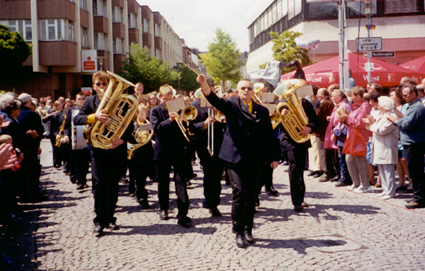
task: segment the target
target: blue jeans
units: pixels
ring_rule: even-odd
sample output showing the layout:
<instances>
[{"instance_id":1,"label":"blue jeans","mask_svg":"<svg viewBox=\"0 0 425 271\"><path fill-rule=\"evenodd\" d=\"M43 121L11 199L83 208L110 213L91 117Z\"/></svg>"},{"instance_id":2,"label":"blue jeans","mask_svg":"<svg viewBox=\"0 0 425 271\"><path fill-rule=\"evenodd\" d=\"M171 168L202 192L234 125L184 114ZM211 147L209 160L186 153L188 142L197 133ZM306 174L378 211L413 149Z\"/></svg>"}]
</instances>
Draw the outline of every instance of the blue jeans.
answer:
<instances>
[{"instance_id":1,"label":"blue jeans","mask_svg":"<svg viewBox=\"0 0 425 271\"><path fill-rule=\"evenodd\" d=\"M352 184L351 178L348 170L346 161L345 156L346 155L342 153L343 147L339 147L338 154L339 158L340 174L340 181L350 185Z\"/></svg>"}]
</instances>

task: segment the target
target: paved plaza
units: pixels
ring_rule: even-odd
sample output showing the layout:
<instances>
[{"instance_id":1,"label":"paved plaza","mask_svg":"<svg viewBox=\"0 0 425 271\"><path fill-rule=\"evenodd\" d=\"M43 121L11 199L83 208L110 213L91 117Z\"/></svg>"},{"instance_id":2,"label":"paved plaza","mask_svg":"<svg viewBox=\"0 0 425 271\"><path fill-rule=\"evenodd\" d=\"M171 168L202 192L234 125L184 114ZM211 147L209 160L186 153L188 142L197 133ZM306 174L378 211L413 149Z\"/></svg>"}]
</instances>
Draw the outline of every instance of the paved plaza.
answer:
<instances>
[{"instance_id":1,"label":"paved plaza","mask_svg":"<svg viewBox=\"0 0 425 271\"><path fill-rule=\"evenodd\" d=\"M373 193L359 194L349 191L347 187L336 188L333 183L320 183L306 176L306 201L311 206L300 213L293 212L289 191L287 167L279 165L274 174L274 186L280 193L278 197L271 197L263 192L260 196L261 203L255 216L255 227L253 233L257 240L256 244L244 249L236 248L235 237L231 230L231 189L222 182L222 201L219 208L224 216L212 219L207 209L202 208L203 192L201 171L198 163L193 167L198 176L193 180L188 190L190 201L189 215L194 223L194 227L188 229L177 226L174 184L171 183L171 220L161 222L158 217L157 184L148 180L147 187L152 210L141 210L136 200L128 196L128 185L121 184L116 216L120 229L116 231L108 231L105 236L98 238L93 235L93 199L90 188L79 192L65 174L52 166L51 148L49 140L43 140L42 145L43 152L42 157L43 173L41 179L43 188L49 199L39 204L24 206L16 232L20 235L13 240L2 238L10 243L11 259L22 266L18 270L222 270L425 270L425 209L409 210L403 207L410 194L400 194L397 198L384 201L373 195L381 191L375 187ZM28 218L27 233L22 229Z\"/></svg>"}]
</instances>

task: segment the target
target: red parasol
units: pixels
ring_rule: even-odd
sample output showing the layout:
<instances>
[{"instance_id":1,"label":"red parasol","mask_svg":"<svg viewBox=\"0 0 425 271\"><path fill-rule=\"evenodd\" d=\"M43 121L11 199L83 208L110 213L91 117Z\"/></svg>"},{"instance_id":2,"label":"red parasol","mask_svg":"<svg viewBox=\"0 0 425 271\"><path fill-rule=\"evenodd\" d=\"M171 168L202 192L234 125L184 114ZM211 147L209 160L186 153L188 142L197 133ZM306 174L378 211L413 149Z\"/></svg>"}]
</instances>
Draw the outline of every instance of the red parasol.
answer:
<instances>
[{"instance_id":1,"label":"red parasol","mask_svg":"<svg viewBox=\"0 0 425 271\"><path fill-rule=\"evenodd\" d=\"M400 66L406 69L407 69L421 73L425 73L425 56L423 56L404 63L402 64L400 64Z\"/></svg>"},{"instance_id":2,"label":"red parasol","mask_svg":"<svg viewBox=\"0 0 425 271\"><path fill-rule=\"evenodd\" d=\"M398 86L402 77L407 77L413 78L419 81L425 78L425 71L422 73L406 69L402 67L389 63L372 58L371 61L374 65L374 69L371 73L372 81L379 84L384 87ZM327 87L331 84L335 83L339 84L339 55L303 68L308 84L314 84L320 87ZM367 72L365 69L365 64L368 60L361 55L350 53L348 54L349 66L352 72L352 76L358 86L366 87L367 83ZM281 76L281 80L291 79L294 74L294 71Z\"/></svg>"}]
</instances>

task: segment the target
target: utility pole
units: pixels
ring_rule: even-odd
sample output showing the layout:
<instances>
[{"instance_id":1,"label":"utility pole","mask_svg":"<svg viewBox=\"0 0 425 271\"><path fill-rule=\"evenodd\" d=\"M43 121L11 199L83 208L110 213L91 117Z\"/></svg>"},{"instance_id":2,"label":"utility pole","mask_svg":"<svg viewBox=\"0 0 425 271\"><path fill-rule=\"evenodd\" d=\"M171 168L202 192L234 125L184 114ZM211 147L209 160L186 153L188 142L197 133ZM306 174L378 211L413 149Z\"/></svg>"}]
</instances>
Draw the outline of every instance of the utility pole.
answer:
<instances>
[{"instance_id":1,"label":"utility pole","mask_svg":"<svg viewBox=\"0 0 425 271\"><path fill-rule=\"evenodd\" d=\"M338 3L338 7L339 41L339 81L340 87L345 91L349 91L349 80L348 76L349 66L348 55L347 50L348 50L347 46L346 27L346 0L340 0Z\"/></svg>"},{"instance_id":2,"label":"utility pole","mask_svg":"<svg viewBox=\"0 0 425 271\"><path fill-rule=\"evenodd\" d=\"M367 17L367 37L370 38L370 31L371 21L372 5L371 0L365 0L365 6L364 11ZM367 63L368 67L367 72L367 79L368 83L371 83L371 66L370 62L371 56L371 51L367 51Z\"/></svg>"}]
</instances>

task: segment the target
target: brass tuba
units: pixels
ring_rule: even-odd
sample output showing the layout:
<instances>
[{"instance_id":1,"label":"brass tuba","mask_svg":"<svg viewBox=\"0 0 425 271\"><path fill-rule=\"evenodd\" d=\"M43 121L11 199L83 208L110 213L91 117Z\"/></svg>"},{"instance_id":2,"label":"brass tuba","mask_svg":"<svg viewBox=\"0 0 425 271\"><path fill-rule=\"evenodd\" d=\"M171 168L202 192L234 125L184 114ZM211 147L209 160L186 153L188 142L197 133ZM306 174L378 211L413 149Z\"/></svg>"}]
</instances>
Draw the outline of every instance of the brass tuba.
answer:
<instances>
[{"instance_id":1,"label":"brass tuba","mask_svg":"<svg viewBox=\"0 0 425 271\"><path fill-rule=\"evenodd\" d=\"M131 160L134 154L134 151L150 142L154 133L153 134L153 130L151 126L147 129L143 126L139 126L139 128L132 133L132 135L135 139L137 143L133 144L128 142L127 145L127 156L128 160ZM150 125L150 121L147 121L147 124Z\"/></svg>"},{"instance_id":2,"label":"brass tuba","mask_svg":"<svg viewBox=\"0 0 425 271\"><path fill-rule=\"evenodd\" d=\"M287 102L282 102L278 104L276 108L276 112L280 114L282 118L282 124L285 129L293 140L298 143L306 142L310 138L309 134L304 136L300 133L308 123L308 119L305 113L300 100L295 93L297 89L306 85L305 81L301 79L291 79L285 81L275 89L273 93L278 96L283 96ZM284 107L288 107L289 113L285 115L281 115L281 112Z\"/></svg>"},{"instance_id":3,"label":"brass tuba","mask_svg":"<svg viewBox=\"0 0 425 271\"><path fill-rule=\"evenodd\" d=\"M121 137L124 133L128 126L132 121L136 113L138 102L136 98L126 94L122 94L123 91L130 86L134 86L134 84L115 74L109 71L106 72L110 75L109 85L96 112L106 109L106 113L109 117L109 120L105 123L98 121L91 125L88 131L88 138L89 142L93 147L107 150L112 148L112 141Z\"/></svg>"}]
</instances>

